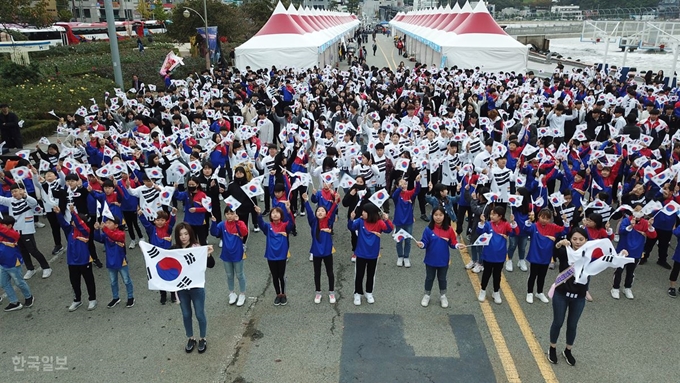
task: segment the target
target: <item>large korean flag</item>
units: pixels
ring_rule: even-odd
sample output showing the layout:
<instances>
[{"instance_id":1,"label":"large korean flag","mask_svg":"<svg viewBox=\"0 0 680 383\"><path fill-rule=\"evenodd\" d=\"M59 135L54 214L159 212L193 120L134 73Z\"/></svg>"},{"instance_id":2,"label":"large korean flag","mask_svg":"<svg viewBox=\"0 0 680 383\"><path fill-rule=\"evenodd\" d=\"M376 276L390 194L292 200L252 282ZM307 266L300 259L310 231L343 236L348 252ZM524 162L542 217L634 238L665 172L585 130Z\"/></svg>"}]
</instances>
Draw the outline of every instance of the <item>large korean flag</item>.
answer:
<instances>
[{"instance_id":1,"label":"large korean flag","mask_svg":"<svg viewBox=\"0 0 680 383\"><path fill-rule=\"evenodd\" d=\"M149 290L174 291L193 288L203 288L205 284L205 273L207 265L208 247L206 246L172 250L166 250L152 245L142 240L139 244L145 260L146 265Z\"/></svg>"}]
</instances>

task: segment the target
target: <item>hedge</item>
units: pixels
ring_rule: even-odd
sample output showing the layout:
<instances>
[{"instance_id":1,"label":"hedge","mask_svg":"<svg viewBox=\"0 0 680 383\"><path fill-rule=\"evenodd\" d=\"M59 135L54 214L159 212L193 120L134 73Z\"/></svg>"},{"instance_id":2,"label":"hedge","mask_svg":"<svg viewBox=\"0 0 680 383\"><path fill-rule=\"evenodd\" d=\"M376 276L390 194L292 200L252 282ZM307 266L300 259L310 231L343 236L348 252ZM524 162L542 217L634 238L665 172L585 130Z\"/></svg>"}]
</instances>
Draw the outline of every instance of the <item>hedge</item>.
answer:
<instances>
[{"instance_id":1,"label":"hedge","mask_svg":"<svg viewBox=\"0 0 680 383\"><path fill-rule=\"evenodd\" d=\"M56 133L56 129L58 123L56 119L51 120L43 120L31 121L25 120L24 126L21 130L22 139L25 145L38 141L42 137L47 137L52 135Z\"/></svg>"}]
</instances>

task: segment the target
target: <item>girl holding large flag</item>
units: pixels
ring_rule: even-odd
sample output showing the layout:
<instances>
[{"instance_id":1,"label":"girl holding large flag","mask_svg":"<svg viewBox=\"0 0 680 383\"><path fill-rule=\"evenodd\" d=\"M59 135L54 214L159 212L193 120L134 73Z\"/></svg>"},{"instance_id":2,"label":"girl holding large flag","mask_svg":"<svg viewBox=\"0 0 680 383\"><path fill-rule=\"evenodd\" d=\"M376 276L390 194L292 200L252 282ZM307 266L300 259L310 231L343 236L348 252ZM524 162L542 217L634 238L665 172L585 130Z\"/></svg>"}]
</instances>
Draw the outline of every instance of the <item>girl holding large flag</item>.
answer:
<instances>
[{"instance_id":1,"label":"girl holding large flag","mask_svg":"<svg viewBox=\"0 0 680 383\"><path fill-rule=\"evenodd\" d=\"M553 315L553 321L550 330L550 346L548 359L552 364L557 364L557 356L556 345L562 325L567 318L566 345L563 355L569 365L573 366L576 362L571 352L576 336L578 322L585 305L588 286L584 284L576 284L573 275L563 279L559 277L570 267L566 249L569 245L576 252L588 241L588 234L585 228L575 227L568 238L556 243L555 255L559 263L558 267L560 274L552 297Z\"/></svg>"}]
</instances>

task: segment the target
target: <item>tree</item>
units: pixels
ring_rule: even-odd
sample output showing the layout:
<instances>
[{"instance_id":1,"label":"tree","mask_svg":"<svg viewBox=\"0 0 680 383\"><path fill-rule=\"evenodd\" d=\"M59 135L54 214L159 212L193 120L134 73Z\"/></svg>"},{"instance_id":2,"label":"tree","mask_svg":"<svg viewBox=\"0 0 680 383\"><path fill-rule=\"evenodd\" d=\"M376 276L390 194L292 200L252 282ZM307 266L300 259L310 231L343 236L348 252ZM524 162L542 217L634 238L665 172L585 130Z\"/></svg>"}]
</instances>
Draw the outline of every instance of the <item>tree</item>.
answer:
<instances>
[{"instance_id":1,"label":"tree","mask_svg":"<svg viewBox=\"0 0 680 383\"><path fill-rule=\"evenodd\" d=\"M153 3L152 8L153 6L152 15L153 19L158 20L162 20L162 21L166 20L168 15L165 9L161 0L155 0Z\"/></svg>"},{"instance_id":2,"label":"tree","mask_svg":"<svg viewBox=\"0 0 680 383\"><path fill-rule=\"evenodd\" d=\"M248 0L241 5L241 10L246 16L247 14L254 29L259 30L267 21L270 17L274 9L276 4L269 0Z\"/></svg>"},{"instance_id":3,"label":"tree","mask_svg":"<svg viewBox=\"0 0 680 383\"><path fill-rule=\"evenodd\" d=\"M54 21L52 17L47 11L47 4L46 0L42 0L35 2L31 0L0 0L0 23L10 23L40 27L48 26Z\"/></svg>"},{"instance_id":4,"label":"tree","mask_svg":"<svg viewBox=\"0 0 680 383\"><path fill-rule=\"evenodd\" d=\"M347 10L349 13L356 14L359 8L359 0L347 0L346 4L347 8Z\"/></svg>"},{"instance_id":5,"label":"tree","mask_svg":"<svg viewBox=\"0 0 680 383\"><path fill-rule=\"evenodd\" d=\"M136 9L137 13L138 12L142 19L151 19L153 14L150 6L147 2L146 0L140 0Z\"/></svg>"},{"instance_id":6,"label":"tree","mask_svg":"<svg viewBox=\"0 0 680 383\"><path fill-rule=\"evenodd\" d=\"M240 43L245 41L256 33L261 26L255 26L252 19L239 7L233 4L225 4L217 0L206 0L209 26L217 26L219 36L223 36L227 38L229 42ZM195 36L197 32L196 28L205 27L202 18L203 13L203 0L190 0L180 4L174 8L171 16L172 24L168 25L168 36L181 41L189 41L190 36ZM200 13L201 17L192 12L188 18L183 17L184 8L190 8Z\"/></svg>"}]
</instances>

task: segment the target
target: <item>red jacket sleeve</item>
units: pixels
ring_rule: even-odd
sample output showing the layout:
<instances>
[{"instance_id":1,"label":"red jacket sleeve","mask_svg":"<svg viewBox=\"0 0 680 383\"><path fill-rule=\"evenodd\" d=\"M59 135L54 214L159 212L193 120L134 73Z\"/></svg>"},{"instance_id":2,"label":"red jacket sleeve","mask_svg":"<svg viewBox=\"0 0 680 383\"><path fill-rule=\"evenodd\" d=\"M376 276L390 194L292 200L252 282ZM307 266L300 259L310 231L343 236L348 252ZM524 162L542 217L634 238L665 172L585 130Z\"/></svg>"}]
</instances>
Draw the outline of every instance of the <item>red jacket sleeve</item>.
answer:
<instances>
[{"instance_id":1,"label":"red jacket sleeve","mask_svg":"<svg viewBox=\"0 0 680 383\"><path fill-rule=\"evenodd\" d=\"M6 242L16 242L20 239L20 234L15 230L4 225L0 225L0 235L1 235L7 238L9 240Z\"/></svg>"},{"instance_id":2,"label":"red jacket sleeve","mask_svg":"<svg viewBox=\"0 0 680 383\"><path fill-rule=\"evenodd\" d=\"M125 233L121 230L115 229L117 230L111 230L106 228L102 228L102 230L107 237L113 241L118 242L125 242L126 237Z\"/></svg>"}]
</instances>

